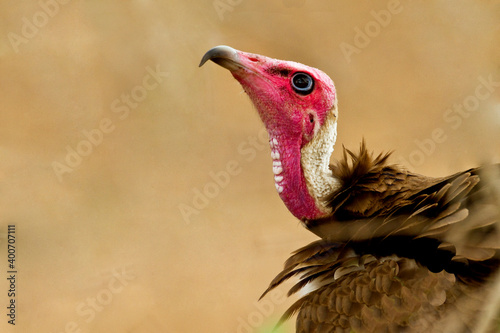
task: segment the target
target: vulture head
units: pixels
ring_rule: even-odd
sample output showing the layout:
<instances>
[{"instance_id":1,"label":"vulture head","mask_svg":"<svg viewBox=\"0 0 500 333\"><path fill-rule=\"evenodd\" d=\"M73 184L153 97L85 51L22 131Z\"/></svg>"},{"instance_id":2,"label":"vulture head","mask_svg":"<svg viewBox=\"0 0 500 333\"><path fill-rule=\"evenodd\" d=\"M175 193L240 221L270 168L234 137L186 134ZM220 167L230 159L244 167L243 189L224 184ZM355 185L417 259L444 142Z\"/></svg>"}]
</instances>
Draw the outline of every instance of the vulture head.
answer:
<instances>
[{"instance_id":1,"label":"vulture head","mask_svg":"<svg viewBox=\"0 0 500 333\"><path fill-rule=\"evenodd\" d=\"M334 178L329 167L329 162L337 134L337 102L335 86L330 78L322 71L296 62L273 59L260 55L239 51L227 46L217 46L208 51L202 58L200 66L209 60L229 70L233 76L241 85L255 106L268 132L273 162L273 169L276 189L287 207L293 215L302 220L316 219L327 216L330 212L325 202L325 198L339 187L339 181Z\"/></svg>"}]
</instances>

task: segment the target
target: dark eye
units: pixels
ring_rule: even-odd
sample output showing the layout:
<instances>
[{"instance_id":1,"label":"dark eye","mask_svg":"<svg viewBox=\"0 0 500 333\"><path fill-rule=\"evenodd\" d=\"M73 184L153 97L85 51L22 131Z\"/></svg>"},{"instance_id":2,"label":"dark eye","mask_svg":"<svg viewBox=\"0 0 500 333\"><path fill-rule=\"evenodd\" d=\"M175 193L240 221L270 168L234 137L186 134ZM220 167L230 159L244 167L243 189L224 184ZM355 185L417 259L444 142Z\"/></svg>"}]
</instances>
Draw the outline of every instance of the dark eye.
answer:
<instances>
[{"instance_id":1,"label":"dark eye","mask_svg":"<svg viewBox=\"0 0 500 333\"><path fill-rule=\"evenodd\" d=\"M308 74L301 72L299 72L294 74L291 80L292 86L295 92L299 94L306 95L311 93L314 87L314 81L312 77Z\"/></svg>"}]
</instances>

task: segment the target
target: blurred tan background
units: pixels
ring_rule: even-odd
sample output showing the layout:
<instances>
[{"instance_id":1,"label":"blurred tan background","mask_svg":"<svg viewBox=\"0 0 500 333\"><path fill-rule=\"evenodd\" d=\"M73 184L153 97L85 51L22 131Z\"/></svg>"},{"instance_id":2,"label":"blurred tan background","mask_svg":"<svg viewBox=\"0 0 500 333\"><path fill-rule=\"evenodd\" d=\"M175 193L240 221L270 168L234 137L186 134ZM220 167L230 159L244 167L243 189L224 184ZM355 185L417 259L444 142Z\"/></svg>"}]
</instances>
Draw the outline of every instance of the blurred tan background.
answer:
<instances>
[{"instance_id":1,"label":"blurred tan background","mask_svg":"<svg viewBox=\"0 0 500 333\"><path fill-rule=\"evenodd\" d=\"M0 3L0 306L0 332L268 332L294 299L285 300L283 288L260 303L255 302L281 267L289 253L315 239L287 211L275 192L269 149L257 115L244 92L227 71L211 63L197 68L202 55L211 47L224 43L242 50L300 62L323 69L337 85L340 109L339 136L333 158L339 157L341 144L356 150L363 136L373 151L395 150L392 161L404 163L416 172L440 176L484 163L500 162L500 1L372 1L368 2L285 0L275 2L235 0L197 1L93 1L44 0ZM16 326L8 325L7 225L16 225ZM292 332L293 320L283 327L282 332Z\"/></svg>"}]
</instances>

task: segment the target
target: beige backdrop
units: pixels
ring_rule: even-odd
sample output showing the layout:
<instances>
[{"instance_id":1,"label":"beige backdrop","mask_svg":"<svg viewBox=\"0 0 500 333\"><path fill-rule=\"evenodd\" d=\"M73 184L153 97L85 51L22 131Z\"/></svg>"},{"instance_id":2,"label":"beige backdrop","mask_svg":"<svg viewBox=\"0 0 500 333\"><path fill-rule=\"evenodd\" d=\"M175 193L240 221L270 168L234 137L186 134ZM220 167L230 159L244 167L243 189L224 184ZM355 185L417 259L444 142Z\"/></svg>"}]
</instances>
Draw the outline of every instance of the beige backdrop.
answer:
<instances>
[{"instance_id":1,"label":"beige backdrop","mask_svg":"<svg viewBox=\"0 0 500 333\"><path fill-rule=\"evenodd\" d=\"M338 143L356 150L363 136L373 151L394 150L393 162L401 162L417 172L439 176L484 163L500 162L500 1L387 1L302 0L262 1L226 0L116 1L43 0L0 3L0 310L0 332L145 332L267 332L293 300L285 301L284 288L259 303L255 302L291 252L315 239L288 212L275 192L269 149L258 116L238 84L227 71L211 63L198 69L200 58L210 48L223 43L242 50L302 62L322 69L332 77L338 89L340 115ZM8 224L15 227L15 297L8 297ZM15 300L16 326L7 323L11 298ZM293 322L289 322L281 332L292 332ZM332 158L341 156L337 147Z\"/></svg>"}]
</instances>

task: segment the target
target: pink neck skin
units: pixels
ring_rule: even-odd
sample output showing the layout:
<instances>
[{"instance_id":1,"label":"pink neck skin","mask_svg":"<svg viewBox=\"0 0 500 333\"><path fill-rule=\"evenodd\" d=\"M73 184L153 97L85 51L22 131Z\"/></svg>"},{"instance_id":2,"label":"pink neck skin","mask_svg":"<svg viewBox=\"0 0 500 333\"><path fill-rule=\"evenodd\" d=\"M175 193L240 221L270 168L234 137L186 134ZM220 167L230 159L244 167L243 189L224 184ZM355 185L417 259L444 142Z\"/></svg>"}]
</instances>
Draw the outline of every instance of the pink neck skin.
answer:
<instances>
[{"instance_id":1,"label":"pink neck skin","mask_svg":"<svg viewBox=\"0 0 500 333\"><path fill-rule=\"evenodd\" d=\"M279 195L291 213L300 220L305 220L314 219L320 217L325 214L317 206L315 200L311 195L307 187L306 182L301 166L301 158L300 143L290 139L283 135L272 133L270 136L271 155L273 159L273 171L275 175L275 184Z\"/></svg>"}]
</instances>

